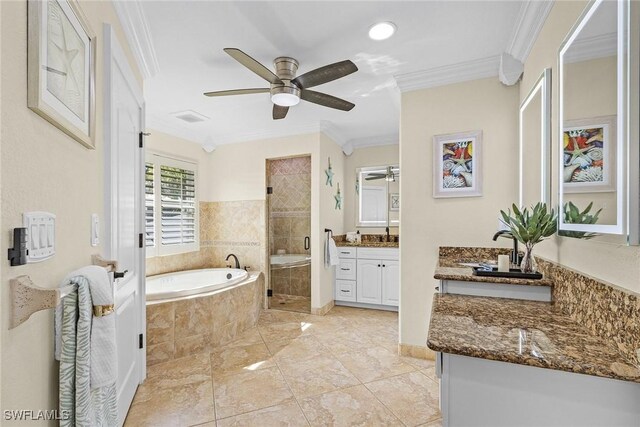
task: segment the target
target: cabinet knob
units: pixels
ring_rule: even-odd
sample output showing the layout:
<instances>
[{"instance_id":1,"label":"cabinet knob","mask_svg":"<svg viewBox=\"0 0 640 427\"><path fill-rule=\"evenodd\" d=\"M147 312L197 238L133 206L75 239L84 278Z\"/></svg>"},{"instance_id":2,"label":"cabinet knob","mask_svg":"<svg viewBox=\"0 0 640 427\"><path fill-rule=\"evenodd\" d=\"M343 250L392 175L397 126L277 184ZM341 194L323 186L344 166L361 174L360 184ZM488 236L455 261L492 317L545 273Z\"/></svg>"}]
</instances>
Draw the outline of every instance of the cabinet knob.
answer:
<instances>
[{"instance_id":1,"label":"cabinet knob","mask_svg":"<svg viewBox=\"0 0 640 427\"><path fill-rule=\"evenodd\" d=\"M381 267L381 264L376 265L379 267Z\"/></svg>"},{"instance_id":2,"label":"cabinet knob","mask_svg":"<svg viewBox=\"0 0 640 427\"><path fill-rule=\"evenodd\" d=\"M382 267L386 267L387 266L383 264Z\"/></svg>"}]
</instances>

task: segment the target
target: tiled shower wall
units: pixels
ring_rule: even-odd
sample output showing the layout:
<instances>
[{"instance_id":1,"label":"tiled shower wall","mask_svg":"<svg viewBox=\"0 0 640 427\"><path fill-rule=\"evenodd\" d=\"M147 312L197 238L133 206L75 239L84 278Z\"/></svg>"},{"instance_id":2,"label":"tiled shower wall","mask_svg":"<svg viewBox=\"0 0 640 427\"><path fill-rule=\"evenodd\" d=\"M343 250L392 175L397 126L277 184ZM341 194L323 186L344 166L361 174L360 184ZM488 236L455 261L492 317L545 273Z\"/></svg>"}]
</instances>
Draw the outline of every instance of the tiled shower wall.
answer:
<instances>
[{"instance_id":1,"label":"tiled shower wall","mask_svg":"<svg viewBox=\"0 0 640 427\"><path fill-rule=\"evenodd\" d=\"M269 185L274 189L270 197L269 218L269 237L271 241L271 254L276 254L278 250L285 250L287 254L310 254L310 250L305 250L304 245L305 237L310 237L311 233L310 213L311 207L311 156L273 160L269 161ZM310 266L279 270L271 270L271 285L274 293L310 297Z\"/></svg>"},{"instance_id":2,"label":"tiled shower wall","mask_svg":"<svg viewBox=\"0 0 640 427\"><path fill-rule=\"evenodd\" d=\"M159 257L147 258L146 271L146 276L193 269L226 267L225 257L230 253L237 255L242 267L249 266L251 271L260 271L266 274L265 263L266 243L265 239L266 215L266 202L262 200L249 201L217 202L200 202L199 220L200 250L195 252Z\"/></svg>"}]
</instances>

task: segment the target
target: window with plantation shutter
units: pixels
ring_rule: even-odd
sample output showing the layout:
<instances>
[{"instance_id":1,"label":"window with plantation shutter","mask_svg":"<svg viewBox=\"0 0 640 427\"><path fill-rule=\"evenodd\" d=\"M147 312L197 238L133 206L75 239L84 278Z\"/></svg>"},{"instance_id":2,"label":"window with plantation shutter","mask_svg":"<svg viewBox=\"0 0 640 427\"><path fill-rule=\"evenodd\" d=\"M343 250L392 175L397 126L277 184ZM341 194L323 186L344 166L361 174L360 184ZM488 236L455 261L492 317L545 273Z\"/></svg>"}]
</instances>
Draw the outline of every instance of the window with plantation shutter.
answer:
<instances>
[{"instance_id":1,"label":"window with plantation shutter","mask_svg":"<svg viewBox=\"0 0 640 427\"><path fill-rule=\"evenodd\" d=\"M151 248L155 247L155 194L154 164L150 162L146 162L145 165L145 242L147 248Z\"/></svg>"},{"instance_id":2,"label":"window with plantation shutter","mask_svg":"<svg viewBox=\"0 0 640 427\"><path fill-rule=\"evenodd\" d=\"M198 203L196 189L196 181L197 177L196 164L181 160L171 158L158 154L152 153L147 156L146 179L146 242L148 256L165 255L195 251L199 250L198 227Z\"/></svg>"}]
</instances>

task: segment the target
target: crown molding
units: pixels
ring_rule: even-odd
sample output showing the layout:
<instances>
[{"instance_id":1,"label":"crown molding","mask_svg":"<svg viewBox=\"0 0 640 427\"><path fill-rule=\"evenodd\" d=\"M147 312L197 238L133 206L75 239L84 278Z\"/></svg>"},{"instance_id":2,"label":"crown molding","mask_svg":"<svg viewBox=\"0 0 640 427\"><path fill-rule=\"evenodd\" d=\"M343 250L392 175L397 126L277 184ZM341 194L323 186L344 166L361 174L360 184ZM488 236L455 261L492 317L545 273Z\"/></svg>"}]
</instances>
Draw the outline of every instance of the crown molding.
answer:
<instances>
[{"instance_id":1,"label":"crown molding","mask_svg":"<svg viewBox=\"0 0 640 427\"><path fill-rule=\"evenodd\" d=\"M338 128L332 123L328 121L320 121L319 130L331 139L337 144L342 147L347 143L346 139L342 135Z\"/></svg>"},{"instance_id":2,"label":"crown molding","mask_svg":"<svg viewBox=\"0 0 640 427\"><path fill-rule=\"evenodd\" d=\"M550 11L554 3L553 0L529 0L523 2L516 20L506 51L510 55L517 60L523 63L525 62Z\"/></svg>"},{"instance_id":3,"label":"crown molding","mask_svg":"<svg viewBox=\"0 0 640 427\"><path fill-rule=\"evenodd\" d=\"M370 137L359 138L353 139L347 142L352 145L354 149L369 147L381 146L394 145L399 145L399 138L398 134L389 134L385 135Z\"/></svg>"},{"instance_id":4,"label":"crown molding","mask_svg":"<svg viewBox=\"0 0 640 427\"><path fill-rule=\"evenodd\" d=\"M159 68L157 57L145 15L139 0L128 0L126 1L116 1L112 2L117 14L130 47L141 72L145 79L152 77L158 72Z\"/></svg>"},{"instance_id":5,"label":"crown molding","mask_svg":"<svg viewBox=\"0 0 640 427\"><path fill-rule=\"evenodd\" d=\"M444 66L394 76L397 84L401 92L406 92L416 90L423 89L479 79L498 76L500 57L498 55Z\"/></svg>"}]
</instances>

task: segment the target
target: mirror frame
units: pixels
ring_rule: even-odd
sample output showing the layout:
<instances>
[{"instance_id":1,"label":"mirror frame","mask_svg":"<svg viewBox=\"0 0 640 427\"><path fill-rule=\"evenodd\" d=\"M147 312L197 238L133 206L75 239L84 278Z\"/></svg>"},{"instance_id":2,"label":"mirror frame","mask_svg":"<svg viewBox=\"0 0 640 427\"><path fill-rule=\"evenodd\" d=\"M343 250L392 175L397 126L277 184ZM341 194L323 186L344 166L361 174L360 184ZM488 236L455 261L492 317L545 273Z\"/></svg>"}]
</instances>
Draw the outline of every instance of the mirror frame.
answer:
<instances>
[{"instance_id":1,"label":"mirror frame","mask_svg":"<svg viewBox=\"0 0 640 427\"><path fill-rule=\"evenodd\" d=\"M628 217L627 212L630 204L624 205L625 197L628 201L628 187L624 173L631 164L624 165L623 155L628 154L626 124L628 110L627 97L628 81L627 62L629 41L623 36L628 35L627 24L629 4L628 0L621 0L617 2L617 27L616 31L617 61L617 78L616 147L617 156L616 161L616 224L569 224L564 222L564 186L562 181L563 171L563 151L564 125L563 61L564 56L574 41L604 0L592 0L587 6L568 34L560 47L558 58L558 156L558 230L590 232L595 233L624 235L627 229L625 221Z\"/></svg>"},{"instance_id":2,"label":"mirror frame","mask_svg":"<svg viewBox=\"0 0 640 427\"><path fill-rule=\"evenodd\" d=\"M551 109L552 73L551 68L545 68L520 106L519 111L519 204L521 208L524 207L523 192L525 176L523 176L524 154L523 125L523 114L526 108L538 93L540 93L541 99L541 147L540 152L541 166L541 179L540 183L541 197L541 202L551 205L551 147L552 137L551 124L552 114Z\"/></svg>"},{"instance_id":3,"label":"mirror frame","mask_svg":"<svg viewBox=\"0 0 640 427\"><path fill-rule=\"evenodd\" d=\"M390 165L378 166L364 166L356 168L356 179L359 184L359 190L356 195L356 203L357 203L355 212L356 216L356 220L355 223L357 228L376 228L399 227L400 220L391 221L389 218L389 185L387 181L386 190L387 194L386 198L387 208L387 220L383 223L379 222L374 224L363 222L361 221L362 191L362 185L361 174L364 172L371 172L380 170L384 170L386 171L389 166L399 169L399 164L388 164Z\"/></svg>"}]
</instances>

